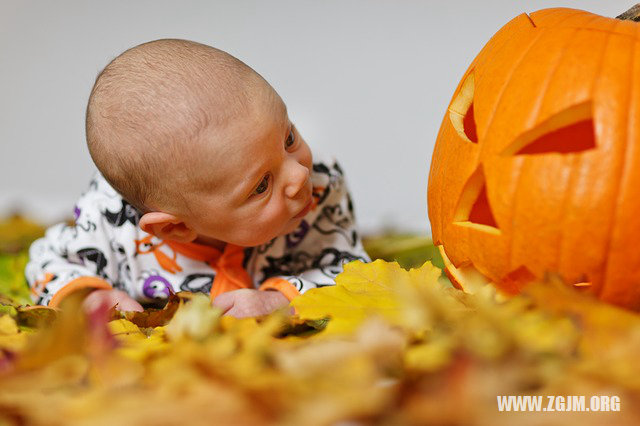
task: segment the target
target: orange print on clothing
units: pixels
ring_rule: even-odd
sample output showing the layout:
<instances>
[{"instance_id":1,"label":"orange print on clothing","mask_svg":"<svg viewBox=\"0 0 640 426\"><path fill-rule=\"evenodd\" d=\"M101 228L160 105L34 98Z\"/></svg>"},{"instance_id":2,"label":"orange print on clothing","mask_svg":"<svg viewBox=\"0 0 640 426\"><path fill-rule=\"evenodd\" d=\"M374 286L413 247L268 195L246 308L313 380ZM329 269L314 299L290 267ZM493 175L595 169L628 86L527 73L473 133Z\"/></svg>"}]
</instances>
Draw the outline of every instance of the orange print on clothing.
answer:
<instances>
[{"instance_id":1,"label":"orange print on clothing","mask_svg":"<svg viewBox=\"0 0 640 426\"><path fill-rule=\"evenodd\" d=\"M311 210L315 210L316 209L325 190L325 187L318 187L314 186L312 190L312 203Z\"/></svg>"},{"instance_id":2,"label":"orange print on clothing","mask_svg":"<svg viewBox=\"0 0 640 426\"><path fill-rule=\"evenodd\" d=\"M44 279L35 281L34 285L31 289L31 294L35 296L39 296L43 291L48 283L57 277L53 274L48 272L46 273L45 273L43 278Z\"/></svg>"},{"instance_id":3,"label":"orange print on clothing","mask_svg":"<svg viewBox=\"0 0 640 426\"><path fill-rule=\"evenodd\" d=\"M135 240L136 246L136 254L140 255L152 253L155 257L158 264L166 271L173 274L183 270L176 261L177 253L163 242L155 244L152 241L153 236L150 235L140 240ZM163 246L167 246L167 249L171 251L173 257L170 257L159 249Z\"/></svg>"}]
</instances>

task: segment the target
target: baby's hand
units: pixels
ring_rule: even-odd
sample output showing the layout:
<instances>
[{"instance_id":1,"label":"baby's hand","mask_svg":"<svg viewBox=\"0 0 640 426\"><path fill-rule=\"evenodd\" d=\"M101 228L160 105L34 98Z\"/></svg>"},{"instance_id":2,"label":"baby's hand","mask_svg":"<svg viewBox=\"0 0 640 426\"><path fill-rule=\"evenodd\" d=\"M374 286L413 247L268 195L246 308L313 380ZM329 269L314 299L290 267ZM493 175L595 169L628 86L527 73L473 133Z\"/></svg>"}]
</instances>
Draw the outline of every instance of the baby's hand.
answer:
<instances>
[{"instance_id":1,"label":"baby's hand","mask_svg":"<svg viewBox=\"0 0 640 426\"><path fill-rule=\"evenodd\" d=\"M141 312L145 309L139 303L123 291L114 289L105 290L103 289L92 291L85 299L83 302L83 307L86 313L90 313L100 308L103 304L107 304L109 308L113 307L117 310L122 311L136 311Z\"/></svg>"},{"instance_id":2,"label":"baby's hand","mask_svg":"<svg viewBox=\"0 0 640 426\"><path fill-rule=\"evenodd\" d=\"M281 293L273 290L263 291L252 289L241 289L224 293L216 297L212 303L215 306L222 309L225 315L229 315L238 318L259 316L268 314L289 304L289 300Z\"/></svg>"}]
</instances>

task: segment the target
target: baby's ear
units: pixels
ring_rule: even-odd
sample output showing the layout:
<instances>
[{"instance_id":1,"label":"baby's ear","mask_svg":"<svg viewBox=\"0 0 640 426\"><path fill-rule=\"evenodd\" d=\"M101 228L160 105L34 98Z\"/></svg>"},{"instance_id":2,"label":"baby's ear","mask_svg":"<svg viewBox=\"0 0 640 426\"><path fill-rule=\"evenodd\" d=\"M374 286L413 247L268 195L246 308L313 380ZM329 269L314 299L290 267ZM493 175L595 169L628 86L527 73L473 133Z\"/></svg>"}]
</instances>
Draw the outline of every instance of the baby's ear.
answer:
<instances>
[{"instance_id":1,"label":"baby's ear","mask_svg":"<svg viewBox=\"0 0 640 426\"><path fill-rule=\"evenodd\" d=\"M169 213L157 212L146 213L140 218L139 225L142 230L159 238L165 240L171 240L184 243L193 241L197 237L197 233L179 218Z\"/></svg>"}]
</instances>

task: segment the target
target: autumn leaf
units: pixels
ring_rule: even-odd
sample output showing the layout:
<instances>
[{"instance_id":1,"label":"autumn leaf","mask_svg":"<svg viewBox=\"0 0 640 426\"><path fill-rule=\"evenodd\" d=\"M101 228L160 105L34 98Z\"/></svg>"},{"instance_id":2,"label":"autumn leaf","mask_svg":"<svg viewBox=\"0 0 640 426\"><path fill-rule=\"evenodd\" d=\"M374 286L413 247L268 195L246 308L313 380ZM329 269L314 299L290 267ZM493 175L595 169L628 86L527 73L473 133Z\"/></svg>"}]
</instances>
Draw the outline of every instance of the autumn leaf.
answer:
<instances>
[{"instance_id":1,"label":"autumn leaf","mask_svg":"<svg viewBox=\"0 0 640 426\"><path fill-rule=\"evenodd\" d=\"M6 252L15 253L27 248L32 241L44 235L45 229L42 225L34 222L18 214L16 214L0 220L0 253Z\"/></svg>"},{"instance_id":2,"label":"autumn leaf","mask_svg":"<svg viewBox=\"0 0 640 426\"><path fill-rule=\"evenodd\" d=\"M18 351L24 349L27 341L27 334L19 331L16 321L9 315L2 315L0 318L0 349L7 349L13 351Z\"/></svg>"},{"instance_id":3,"label":"autumn leaf","mask_svg":"<svg viewBox=\"0 0 640 426\"><path fill-rule=\"evenodd\" d=\"M12 305L16 306L21 305L31 304L30 291L24 275L24 270L28 260L28 253L25 251L15 254L5 254L0 247L0 304L5 305ZM0 246L2 245L2 240L0 237Z\"/></svg>"},{"instance_id":4,"label":"autumn leaf","mask_svg":"<svg viewBox=\"0 0 640 426\"><path fill-rule=\"evenodd\" d=\"M150 308L146 309L142 312L128 312L124 313L125 318L139 327L146 328L153 328L166 325L173 317L178 309L181 299L180 294L171 293L163 309L158 309Z\"/></svg>"},{"instance_id":5,"label":"autumn leaf","mask_svg":"<svg viewBox=\"0 0 640 426\"><path fill-rule=\"evenodd\" d=\"M368 264L351 262L337 278L337 286L308 291L294 300L297 316L292 317L279 312L259 318L235 318L221 315L206 295L186 293L171 297L164 309L148 309L142 313L123 313L103 310L86 318L81 312L81 295L70 297L60 313L40 307L25 308L11 296L0 299L0 424L112 425L117 424L323 425L342 424L544 424L540 413L522 413L518 418L496 412L495 395L619 395L624 403L622 413L607 413L609 424L638 424L640 400L640 369L636 360L640 345L640 316L611 306L553 282L533 283L519 296L500 300L492 286L481 286L473 295L457 290L442 280L440 270L428 263L407 271L395 263L378 261ZM432 250L424 240L404 238L381 241L379 248L392 258L402 250L413 263L415 253ZM557 424L602 424L600 417L561 417ZM4 283L19 283L22 272L12 266Z\"/></svg>"},{"instance_id":6,"label":"autumn leaf","mask_svg":"<svg viewBox=\"0 0 640 426\"><path fill-rule=\"evenodd\" d=\"M184 338L189 339L201 340L207 337L214 329L222 312L218 309L211 306L209 298L203 294L195 294L193 298L187 303L181 304L174 316L166 327L166 332L168 337L173 340L179 340Z\"/></svg>"},{"instance_id":7,"label":"autumn leaf","mask_svg":"<svg viewBox=\"0 0 640 426\"><path fill-rule=\"evenodd\" d=\"M552 277L548 282L529 285L525 290L525 294L549 312L570 319L580 333L579 344L576 349L580 356L580 361L575 367L602 377L606 380L615 380L627 386L640 390L640 365L635 360L636 355L640 350L640 314L612 305L604 303L590 295L581 293L563 283L556 277Z\"/></svg>"},{"instance_id":8,"label":"autumn leaf","mask_svg":"<svg viewBox=\"0 0 640 426\"><path fill-rule=\"evenodd\" d=\"M345 265L344 271L336 279L336 286L313 289L291 301L299 318L305 320L319 320L323 318L330 318L327 326L319 335L349 334L356 330L368 317L375 316L382 317L391 324L416 329L422 328L425 324L418 324L412 319L413 309L406 304L420 287L442 287L438 280L442 272L428 261L421 268L408 271L400 267L398 263L390 263L380 260L367 264L357 261Z\"/></svg>"},{"instance_id":9,"label":"autumn leaf","mask_svg":"<svg viewBox=\"0 0 640 426\"><path fill-rule=\"evenodd\" d=\"M58 316L59 312L55 309L43 306L23 306L16 309L17 324L21 326L32 328L44 327L50 325Z\"/></svg>"},{"instance_id":10,"label":"autumn leaf","mask_svg":"<svg viewBox=\"0 0 640 426\"><path fill-rule=\"evenodd\" d=\"M109 321L108 328L118 344L116 352L126 358L140 362L150 356L160 353L169 347L166 341L164 327L158 327L151 329L147 335L134 323L125 319Z\"/></svg>"}]
</instances>

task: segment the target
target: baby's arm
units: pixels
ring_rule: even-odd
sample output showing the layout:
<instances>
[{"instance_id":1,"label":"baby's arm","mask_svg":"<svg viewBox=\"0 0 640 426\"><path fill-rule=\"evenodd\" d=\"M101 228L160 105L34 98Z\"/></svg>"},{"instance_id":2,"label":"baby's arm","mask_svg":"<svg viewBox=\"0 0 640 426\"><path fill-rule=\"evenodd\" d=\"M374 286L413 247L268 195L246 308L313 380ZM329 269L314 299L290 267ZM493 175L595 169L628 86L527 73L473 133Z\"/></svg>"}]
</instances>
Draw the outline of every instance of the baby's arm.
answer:
<instances>
[{"instance_id":1,"label":"baby's arm","mask_svg":"<svg viewBox=\"0 0 640 426\"><path fill-rule=\"evenodd\" d=\"M120 282L118 262L113 231L104 221L100 210L110 195L100 184L100 179L96 178L91 183L89 190L82 195L75 209L76 219L74 225L58 224L48 229L44 237L34 242L29 251L30 259L24 272L30 286L33 301L39 304L55 307L68 295L81 289L103 290L91 298L95 299L109 293L111 299L117 294L112 288L112 284ZM126 306L131 307L131 303L127 301ZM119 294L118 299L125 299Z\"/></svg>"}]
</instances>

